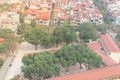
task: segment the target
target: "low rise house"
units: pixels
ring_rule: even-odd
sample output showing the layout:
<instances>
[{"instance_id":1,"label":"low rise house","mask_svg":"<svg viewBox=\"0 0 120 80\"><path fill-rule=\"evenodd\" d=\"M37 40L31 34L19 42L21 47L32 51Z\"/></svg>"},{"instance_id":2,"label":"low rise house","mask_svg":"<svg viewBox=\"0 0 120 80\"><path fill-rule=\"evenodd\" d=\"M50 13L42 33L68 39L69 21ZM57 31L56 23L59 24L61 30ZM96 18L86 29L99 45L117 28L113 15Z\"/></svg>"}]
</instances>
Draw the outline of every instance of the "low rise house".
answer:
<instances>
[{"instance_id":1,"label":"low rise house","mask_svg":"<svg viewBox=\"0 0 120 80\"><path fill-rule=\"evenodd\" d=\"M61 23L61 24L65 22L65 21L70 22L71 25L78 25L85 22L90 22L96 25L99 25L103 23L103 17L99 10L98 10L93 3L93 0L84 0L86 1L80 0L58 0L60 1L55 1L54 10L54 24ZM44 23L45 21L45 25L48 25L48 23L50 20L51 11L52 1L48 1L44 0L45 1L40 1L36 2L33 0L34 1L30 1L29 8L28 10L24 12L26 16L29 15L35 16L35 17L38 21L39 22ZM47 14L46 14L47 15L44 17L48 19L42 19L45 14L44 13L49 13ZM90 16L91 15L93 16Z\"/></svg>"}]
</instances>

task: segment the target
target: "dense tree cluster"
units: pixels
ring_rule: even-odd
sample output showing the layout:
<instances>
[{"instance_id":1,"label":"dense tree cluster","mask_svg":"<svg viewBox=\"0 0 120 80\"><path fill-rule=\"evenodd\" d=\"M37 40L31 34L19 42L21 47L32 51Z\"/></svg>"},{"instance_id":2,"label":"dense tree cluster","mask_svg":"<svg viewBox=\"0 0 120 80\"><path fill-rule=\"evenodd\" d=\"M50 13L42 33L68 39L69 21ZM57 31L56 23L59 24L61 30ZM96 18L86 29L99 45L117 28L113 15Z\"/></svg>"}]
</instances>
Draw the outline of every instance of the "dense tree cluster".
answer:
<instances>
[{"instance_id":1,"label":"dense tree cluster","mask_svg":"<svg viewBox=\"0 0 120 80\"><path fill-rule=\"evenodd\" d=\"M43 80L47 78L49 78L53 76L56 76L60 74L61 67L65 68L67 72L70 66L74 66L77 62L78 63L80 64L80 68L82 68L81 65L82 64L86 65L86 69L93 69L101 66L102 62L102 60L100 56L99 56L85 45L86 44L82 44L78 45L66 46L56 52L53 55L48 52L44 52L37 54L31 54L27 56L23 57L22 62L23 60L24 66L22 68L23 74L24 72L25 77L30 78L32 78L34 80Z\"/></svg>"},{"instance_id":2,"label":"dense tree cluster","mask_svg":"<svg viewBox=\"0 0 120 80\"><path fill-rule=\"evenodd\" d=\"M26 32L24 36L26 41L34 45L35 45L35 49L37 50L37 46L40 44L45 47L47 48L52 45L54 44L54 39L52 35L52 34L45 32L47 31L42 31L44 30L38 27L33 27L35 28L30 29L27 31Z\"/></svg>"},{"instance_id":3,"label":"dense tree cluster","mask_svg":"<svg viewBox=\"0 0 120 80\"><path fill-rule=\"evenodd\" d=\"M57 46L59 43L65 42L66 44L66 45L71 43L75 41L76 40L75 29L74 30L73 26L68 25L64 25L60 27L56 27L53 33L54 38L55 36L55 42Z\"/></svg>"},{"instance_id":4,"label":"dense tree cluster","mask_svg":"<svg viewBox=\"0 0 120 80\"><path fill-rule=\"evenodd\" d=\"M58 61L57 58L48 52L42 52L44 53L36 54L31 54L27 56L23 57L22 62L23 60L24 66L23 65L22 70L24 73L25 77L35 80L44 80L45 78L49 78L50 77L59 75L60 68L59 67L57 61Z\"/></svg>"},{"instance_id":5,"label":"dense tree cluster","mask_svg":"<svg viewBox=\"0 0 120 80\"><path fill-rule=\"evenodd\" d=\"M64 67L69 68L69 66L73 65L77 63L81 64L80 65L80 67L82 63L87 64L87 69L91 69L95 68L100 67L101 63L102 65L102 60L100 56L99 56L85 45L86 44L79 44L81 45L76 45L63 47L63 48L55 53L55 55L58 59L60 64Z\"/></svg>"},{"instance_id":6,"label":"dense tree cluster","mask_svg":"<svg viewBox=\"0 0 120 80\"><path fill-rule=\"evenodd\" d=\"M78 26L78 30L80 33L80 37L83 41L87 42L91 39L96 40L97 38L96 33L97 31L94 25L90 23L86 23L88 22L81 24L79 28Z\"/></svg>"},{"instance_id":7,"label":"dense tree cluster","mask_svg":"<svg viewBox=\"0 0 120 80\"><path fill-rule=\"evenodd\" d=\"M73 27L69 25L65 25L65 26L56 27L53 32L50 32L46 31L43 29L39 27L34 27L30 29L29 29L25 32L25 36L24 37L26 41L34 45L35 45L36 48L34 49L37 49L37 47L39 44L46 48L47 48L55 44L55 42L57 46L59 43L65 42L66 44L66 45L71 43L75 41L76 39L75 31Z\"/></svg>"},{"instance_id":8,"label":"dense tree cluster","mask_svg":"<svg viewBox=\"0 0 120 80\"><path fill-rule=\"evenodd\" d=\"M27 30L31 28L31 26L27 24L23 23L22 23L18 25L17 30L17 34L20 35L24 35L24 34Z\"/></svg>"}]
</instances>

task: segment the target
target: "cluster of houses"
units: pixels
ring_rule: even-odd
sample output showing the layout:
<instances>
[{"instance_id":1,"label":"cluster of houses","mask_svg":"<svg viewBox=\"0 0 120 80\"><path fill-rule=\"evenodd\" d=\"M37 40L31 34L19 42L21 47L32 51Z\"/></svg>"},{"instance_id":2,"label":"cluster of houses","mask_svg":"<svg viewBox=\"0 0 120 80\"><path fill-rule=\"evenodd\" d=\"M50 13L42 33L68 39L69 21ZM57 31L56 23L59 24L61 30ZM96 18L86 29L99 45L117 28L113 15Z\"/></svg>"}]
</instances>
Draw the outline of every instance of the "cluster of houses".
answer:
<instances>
[{"instance_id":1,"label":"cluster of houses","mask_svg":"<svg viewBox=\"0 0 120 80\"><path fill-rule=\"evenodd\" d=\"M4 10L0 9L0 28L5 26L7 24L19 24L19 14L18 14L16 9L15 11L13 6L15 5L11 3L12 0L3 0L1 1L0 2L1 5L5 7L4 5L6 4L4 3L8 3L5 5L8 5L9 7L7 8L9 9ZM9 5L11 5L12 4L12 6L10 6Z\"/></svg>"},{"instance_id":2,"label":"cluster of houses","mask_svg":"<svg viewBox=\"0 0 120 80\"><path fill-rule=\"evenodd\" d=\"M19 15L13 12L8 12L10 11L6 12L0 12L0 27L3 27L2 23L3 24L10 24L8 23L13 24L18 24L19 22Z\"/></svg>"},{"instance_id":3,"label":"cluster of houses","mask_svg":"<svg viewBox=\"0 0 120 80\"><path fill-rule=\"evenodd\" d=\"M7 20L8 22L8 20L13 22L15 21L16 23L20 22L17 20L19 19L15 20L14 19L15 15L19 17L17 14L21 12L25 15L25 22L29 22L33 19L37 19L35 20L40 24L45 25L49 25L51 13L52 7L53 2L54 2L54 6L53 11L54 11L52 19L54 24L57 25L57 24L61 24L65 22L69 22L72 25L78 25L85 22L90 22L96 25L99 25L103 23L103 16L97 7L94 5L93 0L6 0L8 4L10 4L12 5L9 11L7 12L1 12L0 19L2 21ZM12 18L11 19L11 20L8 19ZM2 17L5 16L4 18ZM12 21L13 19L14 21Z\"/></svg>"},{"instance_id":4,"label":"cluster of houses","mask_svg":"<svg viewBox=\"0 0 120 80\"><path fill-rule=\"evenodd\" d=\"M71 13L71 18L74 22L75 21L76 24L78 25L85 22L90 22L96 25L99 25L103 23L103 16L98 8L94 5L93 0L73 0L71 1L69 0L68 7L68 8L72 8L70 9ZM73 20L72 18L73 15Z\"/></svg>"},{"instance_id":5,"label":"cluster of houses","mask_svg":"<svg viewBox=\"0 0 120 80\"><path fill-rule=\"evenodd\" d=\"M103 0L104 4L107 5L107 9L108 13L111 18L112 20L113 18L113 20L117 26L120 26L120 0Z\"/></svg>"},{"instance_id":6,"label":"cluster of houses","mask_svg":"<svg viewBox=\"0 0 120 80\"><path fill-rule=\"evenodd\" d=\"M93 0L54 0L56 1L53 0L20 0L20 1L12 3L12 10L17 13L22 12L24 13L25 17L25 22L29 22L32 19L36 19L36 21L40 24L45 25L49 25L51 13L52 5L53 2L54 1L54 7L53 12L54 10L53 16L54 14L54 21L53 19L54 24L61 24L65 22L69 22L72 25L78 25L85 22L90 22L96 25L99 25L103 23L103 16L97 7L94 5ZM26 10L23 9L27 6L28 9Z\"/></svg>"}]
</instances>

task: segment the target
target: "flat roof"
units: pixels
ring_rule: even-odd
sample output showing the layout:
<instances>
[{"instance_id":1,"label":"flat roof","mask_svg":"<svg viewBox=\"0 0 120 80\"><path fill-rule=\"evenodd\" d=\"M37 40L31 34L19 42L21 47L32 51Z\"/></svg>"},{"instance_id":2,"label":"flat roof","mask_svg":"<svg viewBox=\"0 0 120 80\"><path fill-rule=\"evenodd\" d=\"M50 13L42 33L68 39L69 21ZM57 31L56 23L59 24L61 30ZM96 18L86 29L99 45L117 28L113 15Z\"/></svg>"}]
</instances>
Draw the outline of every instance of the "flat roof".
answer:
<instances>
[{"instance_id":1,"label":"flat roof","mask_svg":"<svg viewBox=\"0 0 120 80\"><path fill-rule=\"evenodd\" d=\"M108 66L117 64L118 63L113 60L108 56L107 56L103 50L101 50L102 47L99 42L93 42L95 43L91 43L87 46L89 47L99 55L102 57L103 63L107 65Z\"/></svg>"},{"instance_id":2,"label":"flat roof","mask_svg":"<svg viewBox=\"0 0 120 80\"><path fill-rule=\"evenodd\" d=\"M120 65L116 65L112 66L108 66L103 68L100 68L88 71L79 73L72 74L68 75L62 76L57 77L48 79L49 80L98 80L112 77L120 75Z\"/></svg>"},{"instance_id":3,"label":"flat roof","mask_svg":"<svg viewBox=\"0 0 120 80\"><path fill-rule=\"evenodd\" d=\"M101 35L101 38L104 44L109 52L120 52L120 50L116 43L115 43L113 39L109 34L104 34L106 35Z\"/></svg>"}]
</instances>

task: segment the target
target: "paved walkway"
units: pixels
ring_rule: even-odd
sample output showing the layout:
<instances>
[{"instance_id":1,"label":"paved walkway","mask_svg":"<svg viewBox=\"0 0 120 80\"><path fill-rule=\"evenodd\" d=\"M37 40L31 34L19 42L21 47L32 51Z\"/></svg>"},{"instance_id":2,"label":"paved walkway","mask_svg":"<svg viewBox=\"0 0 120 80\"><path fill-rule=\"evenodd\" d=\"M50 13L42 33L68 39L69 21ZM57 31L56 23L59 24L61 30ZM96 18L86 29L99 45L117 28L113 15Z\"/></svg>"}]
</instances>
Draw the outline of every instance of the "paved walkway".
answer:
<instances>
[{"instance_id":1,"label":"paved walkway","mask_svg":"<svg viewBox=\"0 0 120 80\"><path fill-rule=\"evenodd\" d=\"M34 49L34 45L33 47L32 45L25 42L26 43L22 43L20 47L19 47L16 55L13 61L10 61L12 60L8 58L8 59L4 65L2 70L1 71L0 77L1 79L0 80L9 80L12 78L16 75L21 74L21 66L23 65L22 62L22 57L26 54L35 53L33 52L39 52L48 51L60 49L61 48L57 48L45 49L37 50L37 51ZM12 64L13 65L9 67L10 62ZM4 79L3 78L4 76Z\"/></svg>"},{"instance_id":2,"label":"paved walkway","mask_svg":"<svg viewBox=\"0 0 120 80\"><path fill-rule=\"evenodd\" d=\"M1 69L0 74L0 80L4 80L2 79L4 78L7 71L10 66L9 66L13 59L13 56L9 56L11 57L8 57Z\"/></svg>"}]
</instances>

